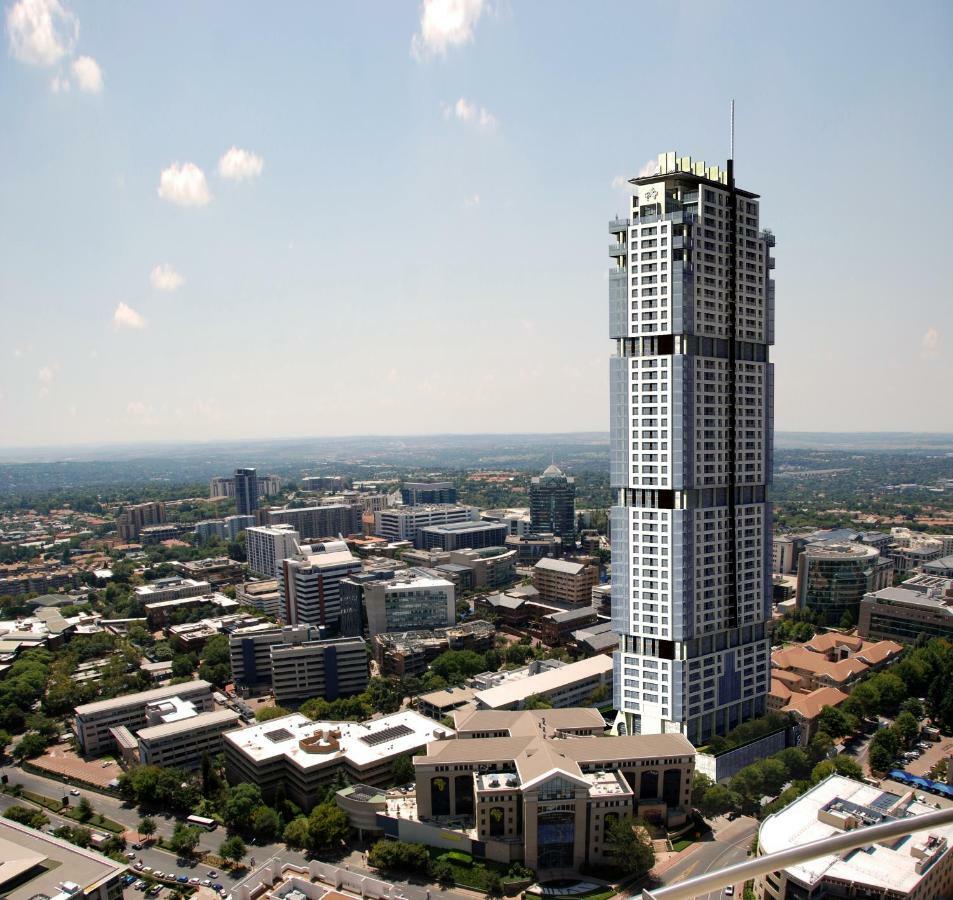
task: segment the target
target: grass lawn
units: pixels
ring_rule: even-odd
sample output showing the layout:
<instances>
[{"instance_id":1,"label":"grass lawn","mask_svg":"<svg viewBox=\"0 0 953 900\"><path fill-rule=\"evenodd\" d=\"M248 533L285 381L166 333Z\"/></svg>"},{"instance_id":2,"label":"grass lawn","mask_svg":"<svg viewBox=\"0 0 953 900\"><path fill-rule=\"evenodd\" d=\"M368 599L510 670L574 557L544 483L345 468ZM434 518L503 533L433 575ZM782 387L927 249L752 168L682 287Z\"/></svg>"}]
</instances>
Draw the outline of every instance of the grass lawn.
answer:
<instances>
[{"instance_id":1,"label":"grass lawn","mask_svg":"<svg viewBox=\"0 0 953 900\"><path fill-rule=\"evenodd\" d=\"M69 818L86 827L102 829L117 834L125 830L124 826L97 813L95 813L84 821L80 817L78 809L70 807L61 809L58 814Z\"/></svg>"},{"instance_id":2,"label":"grass lawn","mask_svg":"<svg viewBox=\"0 0 953 900\"><path fill-rule=\"evenodd\" d=\"M689 846L696 842L691 839L683 838L672 842L672 847L675 852L680 852L685 849Z\"/></svg>"},{"instance_id":3,"label":"grass lawn","mask_svg":"<svg viewBox=\"0 0 953 900\"><path fill-rule=\"evenodd\" d=\"M464 853L457 851L449 851L439 848L427 847L432 859L447 862L453 871L454 879L458 885L471 888L480 891L486 891L486 877L491 872L496 872L506 884L507 879L508 867L490 860L477 860Z\"/></svg>"}]
</instances>

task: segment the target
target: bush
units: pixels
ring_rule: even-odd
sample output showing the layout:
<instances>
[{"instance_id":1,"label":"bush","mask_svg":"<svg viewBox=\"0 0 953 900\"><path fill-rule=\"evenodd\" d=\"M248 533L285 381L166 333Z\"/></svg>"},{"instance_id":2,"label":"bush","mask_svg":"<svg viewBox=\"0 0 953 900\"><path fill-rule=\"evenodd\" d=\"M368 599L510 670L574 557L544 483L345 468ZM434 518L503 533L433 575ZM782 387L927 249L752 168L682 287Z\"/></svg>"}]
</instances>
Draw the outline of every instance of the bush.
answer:
<instances>
[{"instance_id":1,"label":"bush","mask_svg":"<svg viewBox=\"0 0 953 900\"><path fill-rule=\"evenodd\" d=\"M393 870L429 874L431 861L430 855L426 847L420 844L385 839L376 842L371 848L368 854L368 861L373 867L385 870Z\"/></svg>"}]
</instances>

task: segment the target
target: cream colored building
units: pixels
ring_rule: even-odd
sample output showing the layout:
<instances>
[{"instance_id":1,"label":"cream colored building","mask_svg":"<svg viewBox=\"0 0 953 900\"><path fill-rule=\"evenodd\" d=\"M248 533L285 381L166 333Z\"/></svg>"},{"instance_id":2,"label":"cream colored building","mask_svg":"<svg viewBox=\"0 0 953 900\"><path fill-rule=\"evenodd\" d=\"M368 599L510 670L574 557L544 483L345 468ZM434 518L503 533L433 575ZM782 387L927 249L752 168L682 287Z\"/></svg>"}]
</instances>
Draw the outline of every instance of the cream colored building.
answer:
<instances>
[{"instance_id":1,"label":"cream colored building","mask_svg":"<svg viewBox=\"0 0 953 900\"><path fill-rule=\"evenodd\" d=\"M205 753L214 758L222 749L222 734L239 726L240 715L232 710L224 709L199 714L191 717L160 724L142 729L136 736L138 744L139 758L141 764L183 769L194 769L199 767Z\"/></svg>"}]
</instances>

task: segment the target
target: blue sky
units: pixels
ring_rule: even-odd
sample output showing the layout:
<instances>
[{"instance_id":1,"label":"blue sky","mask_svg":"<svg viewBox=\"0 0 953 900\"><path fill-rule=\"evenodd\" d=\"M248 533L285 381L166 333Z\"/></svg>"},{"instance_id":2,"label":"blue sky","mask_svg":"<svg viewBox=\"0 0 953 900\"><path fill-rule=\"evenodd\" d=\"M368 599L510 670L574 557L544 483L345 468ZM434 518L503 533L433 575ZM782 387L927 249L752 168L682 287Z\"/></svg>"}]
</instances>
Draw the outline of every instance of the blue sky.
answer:
<instances>
[{"instance_id":1,"label":"blue sky","mask_svg":"<svg viewBox=\"0 0 953 900\"><path fill-rule=\"evenodd\" d=\"M7 2L0 73L0 286L5 337L0 348L0 445L376 433L602 430L608 428L607 220L628 206L621 181L665 149L719 163L728 152L728 100L737 103L736 171L740 185L762 194L762 222L777 232L776 426L788 430L952 430L953 293L947 268L953 161L953 6L947 3L583 3L450 0L337 4Z\"/></svg>"}]
</instances>

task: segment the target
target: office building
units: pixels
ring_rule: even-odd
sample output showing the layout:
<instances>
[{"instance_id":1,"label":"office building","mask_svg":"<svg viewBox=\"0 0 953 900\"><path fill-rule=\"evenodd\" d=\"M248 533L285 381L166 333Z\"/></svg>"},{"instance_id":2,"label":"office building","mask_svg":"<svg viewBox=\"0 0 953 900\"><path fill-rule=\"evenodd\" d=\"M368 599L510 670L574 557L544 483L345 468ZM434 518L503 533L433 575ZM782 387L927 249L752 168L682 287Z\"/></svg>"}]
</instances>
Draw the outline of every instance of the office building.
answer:
<instances>
[{"instance_id":1,"label":"office building","mask_svg":"<svg viewBox=\"0 0 953 900\"><path fill-rule=\"evenodd\" d=\"M194 531L197 542L201 544L205 544L214 541L223 541L226 537L226 528L224 520L220 519L203 520L196 523Z\"/></svg>"},{"instance_id":2,"label":"office building","mask_svg":"<svg viewBox=\"0 0 953 900\"><path fill-rule=\"evenodd\" d=\"M953 896L953 825L935 826L927 830L917 830L916 817L932 811L932 806L916 799L914 792L895 793L838 775L831 775L761 823L758 836L758 855L775 853L841 834L849 830L898 819L910 820L910 834L844 852L828 853L757 878L756 889L759 900L784 900L803 897L912 898L940 898Z\"/></svg>"},{"instance_id":3,"label":"office building","mask_svg":"<svg viewBox=\"0 0 953 900\"><path fill-rule=\"evenodd\" d=\"M139 532L138 539L143 546L153 546L169 540L176 540L183 529L179 525L173 524L157 524L142 527Z\"/></svg>"},{"instance_id":4,"label":"office building","mask_svg":"<svg viewBox=\"0 0 953 900\"><path fill-rule=\"evenodd\" d=\"M413 506L437 504L457 504L457 490L452 481L434 481L432 482L404 482L401 488L402 503L407 506Z\"/></svg>"},{"instance_id":5,"label":"office building","mask_svg":"<svg viewBox=\"0 0 953 900\"><path fill-rule=\"evenodd\" d=\"M590 564L546 558L538 561L533 568L533 583L538 592L540 601L545 603L555 601L589 606L591 602L592 590L599 582L598 566Z\"/></svg>"},{"instance_id":6,"label":"office building","mask_svg":"<svg viewBox=\"0 0 953 900\"><path fill-rule=\"evenodd\" d=\"M225 517L223 520L225 528L225 538L228 540L236 540L240 533L255 525L257 520L256 516L252 515L234 515Z\"/></svg>"},{"instance_id":7,"label":"office building","mask_svg":"<svg viewBox=\"0 0 953 900\"><path fill-rule=\"evenodd\" d=\"M340 627L341 607L340 587L342 579L361 571L361 561L353 556L344 541L329 541L311 545L300 545L299 550L293 557L282 560L279 566L279 584L284 610L282 619L291 625L306 624L319 625L333 632Z\"/></svg>"},{"instance_id":8,"label":"office building","mask_svg":"<svg viewBox=\"0 0 953 900\"><path fill-rule=\"evenodd\" d=\"M417 630L400 633L396 632L378 633L371 641L374 656L383 674L402 677L406 675L424 675L431 661L448 650L468 650L482 654L494 646L496 628L487 621L476 620L430 631Z\"/></svg>"},{"instance_id":9,"label":"office building","mask_svg":"<svg viewBox=\"0 0 953 900\"><path fill-rule=\"evenodd\" d=\"M566 709L517 712L471 711L465 708L453 712L458 738L430 743L424 754L414 757L416 780L416 805L411 811L397 799L385 815L402 820L411 817L410 827L401 821L384 823L385 834L396 825L398 837L406 840L414 832L425 844L432 833L423 823L438 821L443 829L459 827L459 819L474 822L474 829L459 834L474 838L472 845L463 848L495 859L506 844L505 860L511 859L510 848L540 879L612 861L606 835L612 820L634 815L672 826L684 822L690 810L695 750L682 734L603 737L604 721L595 709Z\"/></svg>"},{"instance_id":10,"label":"office building","mask_svg":"<svg viewBox=\"0 0 953 900\"><path fill-rule=\"evenodd\" d=\"M922 635L953 640L953 579L924 573L916 576L895 587L890 586L865 594L860 604L858 634L862 639L874 641L888 640L911 645Z\"/></svg>"},{"instance_id":11,"label":"office building","mask_svg":"<svg viewBox=\"0 0 953 900\"><path fill-rule=\"evenodd\" d=\"M545 645L552 647L560 646L571 642L574 631L590 626L595 625L598 619L598 614L595 608L587 605L568 610L550 613L540 618L540 638Z\"/></svg>"},{"instance_id":12,"label":"office building","mask_svg":"<svg viewBox=\"0 0 953 900\"><path fill-rule=\"evenodd\" d=\"M260 623L248 627L236 629L229 634L229 643L232 679L237 688L256 691L272 685L271 648L280 645L292 646L319 640L322 634L318 626L305 625L276 627L268 623Z\"/></svg>"},{"instance_id":13,"label":"office building","mask_svg":"<svg viewBox=\"0 0 953 900\"><path fill-rule=\"evenodd\" d=\"M484 520L506 524L511 535L522 536L530 533L532 529L530 512L528 508L506 508L500 509L483 510L480 517Z\"/></svg>"},{"instance_id":14,"label":"office building","mask_svg":"<svg viewBox=\"0 0 953 900\"><path fill-rule=\"evenodd\" d=\"M302 541L312 541L333 539L362 533L362 508L355 504L329 504L298 508L271 509L266 511L267 524L272 526L287 525L298 532Z\"/></svg>"},{"instance_id":15,"label":"office building","mask_svg":"<svg viewBox=\"0 0 953 900\"><path fill-rule=\"evenodd\" d=\"M218 556L201 559L178 562L172 564L184 577L207 581L214 588L238 584L243 580L245 573L245 564L226 556Z\"/></svg>"},{"instance_id":16,"label":"office building","mask_svg":"<svg viewBox=\"0 0 953 900\"><path fill-rule=\"evenodd\" d=\"M732 172L669 153L660 155L658 175L632 178L631 218L610 221L610 335L616 347L610 366L610 483L616 498L611 513L613 627L621 634L615 679L615 703L629 732L656 733L679 731L697 745L765 712L768 689L768 623L771 613L771 509L767 499L773 460L773 370L768 351L774 340L773 234L759 230L758 196L735 186Z\"/></svg>"},{"instance_id":17,"label":"office building","mask_svg":"<svg viewBox=\"0 0 953 900\"><path fill-rule=\"evenodd\" d=\"M556 465L549 465L540 476L533 477L530 486L530 509L531 531L536 532L546 532L559 536L564 543L573 544L576 529L575 516L575 488L574 479L565 475Z\"/></svg>"},{"instance_id":18,"label":"office building","mask_svg":"<svg viewBox=\"0 0 953 900\"><path fill-rule=\"evenodd\" d=\"M375 534L390 541L411 541L419 548L418 533L421 529L435 525L451 524L466 522L478 522L481 516L477 507L442 504L433 505L389 508L375 513Z\"/></svg>"},{"instance_id":19,"label":"office building","mask_svg":"<svg viewBox=\"0 0 953 900\"><path fill-rule=\"evenodd\" d=\"M333 491L339 491L350 489L352 485L352 481L349 476L337 475L332 475L328 476L306 476L301 479L302 490L308 492Z\"/></svg>"},{"instance_id":20,"label":"office building","mask_svg":"<svg viewBox=\"0 0 953 900\"><path fill-rule=\"evenodd\" d=\"M165 524L166 520L165 504L161 502L148 502L144 503L126 506L117 517L117 534L120 541L130 543L138 540L143 527Z\"/></svg>"},{"instance_id":21,"label":"office building","mask_svg":"<svg viewBox=\"0 0 953 900\"><path fill-rule=\"evenodd\" d=\"M189 702L200 712L211 711L213 707L212 685L205 681L197 680L189 683L166 686L82 705L75 708L75 735L85 755L97 756L109 751L115 746L115 738L111 729L125 727L133 733L149 725L147 712L150 705L175 699L183 703Z\"/></svg>"},{"instance_id":22,"label":"office building","mask_svg":"<svg viewBox=\"0 0 953 900\"><path fill-rule=\"evenodd\" d=\"M281 560L294 556L301 535L289 524L275 525L250 527L246 529L246 556L250 572L268 578L274 577L277 573Z\"/></svg>"},{"instance_id":23,"label":"office building","mask_svg":"<svg viewBox=\"0 0 953 900\"><path fill-rule=\"evenodd\" d=\"M0 818L0 895L6 900L108 900L121 900L123 893L123 875L129 870L124 862L118 862L93 850L80 847L54 835L21 824L5 818Z\"/></svg>"},{"instance_id":24,"label":"office building","mask_svg":"<svg viewBox=\"0 0 953 900\"><path fill-rule=\"evenodd\" d=\"M225 499L235 497L236 476L218 476L210 479L209 493L210 499ZM276 475L257 475L257 489L259 498L279 495L281 488L281 478Z\"/></svg>"},{"instance_id":25,"label":"office building","mask_svg":"<svg viewBox=\"0 0 953 900\"><path fill-rule=\"evenodd\" d=\"M391 580L385 581L377 580L366 582L363 586L363 597L369 638L383 632L421 630L447 627L454 624L456 617L455 594L454 586L447 578L434 577L433 570L409 569L396 572Z\"/></svg>"},{"instance_id":26,"label":"office building","mask_svg":"<svg viewBox=\"0 0 953 900\"><path fill-rule=\"evenodd\" d=\"M221 709L147 727L139 731L136 736L140 764L191 770L199 768L204 755L214 758L222 749L222 734L240 726L240 714L228 709Z\"/></svg>"},{"instance_id":27,"label":"office building","mask_svg":"<svg viewBox=\"0 0 953 900\"><path fill-rule=\"evenodd\" d=\"M445 551L471 549L478 549L501 546L508 535L508 528L505 524L476 521L443 524L428 526L418 530L415 545L422 549L440 549Z\"/></svg>"},{"instance_id":28,"label":"office building","mask_svg":"<svg viewBox=\"0 0 953 900\"><path fill-rule=\"evenodd\" d=\"M504 542L505 549L516 551L518 565L531 565L540 559L547 557L558 558L562 555L562 539L550 533L528 533L520 535L509 535Z\"/></svg>"},{"instance_id":29,"label":"office building","mask_svg":"<svg viewBox=\"0 0 953 900\"><path fill-rule=\"evenodd\" d=\"M413 711L406 710L364 723L344 722L314 722L301 714L291 714L224 735L226 776L231 784L246 782L259 786L267 802L272 800L277 787L281 783L288 799L304 810L309 810L323 794L324 789L342 776L353 782L372 785L387 785L391 783L393 762L399 757L419 752L431 742L453 738L453 731Z\"/></svg>"},{"instance_id":30,"label":"office building","mask_svg":"<svg viewBox=\"0 0 953 900\"><path fill-rule=\"evenodd\" d=\"M590 698L604 688L612 688L613 659L601 655L519 678L509 678L497 685L477 692L475 698L478 709L508 710L521 709L531 697L546 700L555 708L591 705Z\"/></svg>"},{"instance_id":31,"label":"office building","mask_svg":"<svg viewBox=\"0 0 953 900\"><path fill-rule=\"evenodd\" d=\"M807 546L800 554L798 566L797 591L797 608L811 610L818 618L819 623L834 626L852 627L858 620L860 603L865 594L882 589L891 583L893 571L892 562L881 558L879 552L872 547L855 543L818 543Z\"/></svg>"},{"instance_id":32,"label":"office building","mask_svg":"<svg viewBox=\"0 0 953 900\"><path fill-rule=\"evenodd\" d=\"M277 578L246 582L236 586L236 601L242 606L252 607L267 617L281 621L283 614L283 608Z\"/></svg>"},{"instance_id":33,"label":"office building","mask_svg":"<svg viewBox=\"0 0 953 900\"><path fill-rule=\"evenodd\" d=\"M236 511L238 515L252 515L259 507L259 494L257 472L256 468L237 468L234 475Z\"/></svg>"},{"instance_id":34,"label":"office building","mask_svg":"<svg viewBox=\"0 0 953 900\"><path fill-rule=\"evenodd\" d=\"M939 576L945 578L953 578L953 555L948 555L928 562L922 565L921 570L923 574L934 576Z\"/></svg>"},{"instance_id":35,"label":"office building","mask_svg":"<svg viewBox=\"0 0 953 900\"><path fill-rule=\"evenodd\" d=\"M271 683L277 705L296 705L314 697L333 700L358 694L366 689L369 677L367 646L361 638L339 638L295 643L280 642L270 646Z\"/></svg>"}]
</instances>

